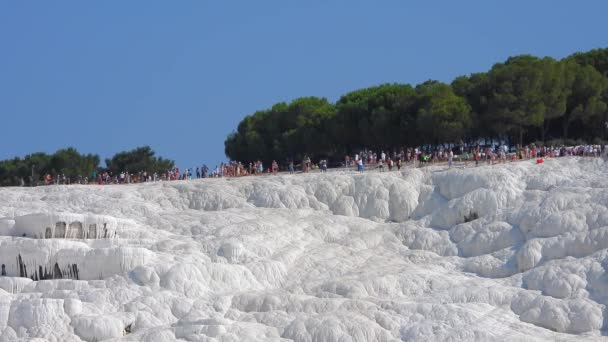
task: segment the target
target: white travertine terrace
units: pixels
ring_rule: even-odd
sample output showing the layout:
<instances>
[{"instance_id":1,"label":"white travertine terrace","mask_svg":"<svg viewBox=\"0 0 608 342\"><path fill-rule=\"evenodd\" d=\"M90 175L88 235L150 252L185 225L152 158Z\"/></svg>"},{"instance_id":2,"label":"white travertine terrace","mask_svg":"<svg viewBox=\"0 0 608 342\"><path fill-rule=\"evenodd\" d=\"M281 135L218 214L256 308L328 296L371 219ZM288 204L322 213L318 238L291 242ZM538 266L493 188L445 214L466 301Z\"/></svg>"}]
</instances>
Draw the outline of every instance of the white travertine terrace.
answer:
<instances>
[{"instance_id":1,"label":"white travertine terrace","mask_svg":"<svg viewBox=\"0 0 608 342\"><path fill-rule=\"evenodd\" d=\"M0 342L38 339L52 341L332 341L602 341L608 334L608 162L595 158L564 157L537 165L532 161L447 170L443 167L359 174L347 172L200 180L120 186L60 186L0 189L0 256L5 275L0 277ZM99 231L104 224L108 234Z\"/></svg>"},{"instance_id":2,"label":"white travertine terrace","mask_svg":"<svg viewBox=\"0 0 608 342\"><path fill-rule=\"evenodd\" d=\"M10 219L0 219L0 227L0 232L4 231L6 235L19 236L43 239L55 238L70 239L92 239L109 238L115 236L118 225L116 218L110 216L86 214L66 213L58 212L56 213L39 213L20 216Z\"/></svg>"}]
</instances>

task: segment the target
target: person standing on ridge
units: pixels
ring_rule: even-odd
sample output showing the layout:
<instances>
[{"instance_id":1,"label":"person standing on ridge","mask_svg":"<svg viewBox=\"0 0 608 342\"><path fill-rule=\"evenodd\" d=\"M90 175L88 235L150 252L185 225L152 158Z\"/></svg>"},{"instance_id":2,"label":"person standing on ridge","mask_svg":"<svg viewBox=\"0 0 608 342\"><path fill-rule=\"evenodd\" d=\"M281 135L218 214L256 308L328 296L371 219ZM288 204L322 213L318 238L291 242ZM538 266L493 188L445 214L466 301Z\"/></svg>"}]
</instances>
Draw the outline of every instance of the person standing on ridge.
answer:
<instances>
[{"instance_id":1,"label":"person standing on ridge","mask_svg":"<svg viewBox=\"0 0 608 342\"><path fill-rule=\"evenodd\" d=\"M277 175L279 167L278 166L277 162L274 160L273 159L271 166L273 175Z\"/></svg>"},{"instance_id":2,"label":"person standing on ridge","mask_svg":"<svg viewBox=\"0 0 608 342\"><path fill-rule=\"evenodd\" d=\"M294 174L295 173L295 169L293 161L290 161L289 164L289 168L288 166L289 172L290 174Z\"/></svg>"},{"instance_id":3,"label":"person standing on ridge","mask_svg":"<svg viewBox=\"0 0 608 342\"><path fill-rule=\"evenodd\" d=\"M362 173L364 170L364 166L363 161L361 158L359 161L358 159L357 168L359 173Z\"/></svg>"},{"instance_id":4,"label":"person standing on ridge","mask_svg":"<svg viewBox=\"0 0 608 342\"><path fill-rule=\"evenodd\" d=\"M453 160L454 154L453 155L453 150L450 149L449 153L448 154L448 167L451 168Z\"/></svg>"}]
</instances>

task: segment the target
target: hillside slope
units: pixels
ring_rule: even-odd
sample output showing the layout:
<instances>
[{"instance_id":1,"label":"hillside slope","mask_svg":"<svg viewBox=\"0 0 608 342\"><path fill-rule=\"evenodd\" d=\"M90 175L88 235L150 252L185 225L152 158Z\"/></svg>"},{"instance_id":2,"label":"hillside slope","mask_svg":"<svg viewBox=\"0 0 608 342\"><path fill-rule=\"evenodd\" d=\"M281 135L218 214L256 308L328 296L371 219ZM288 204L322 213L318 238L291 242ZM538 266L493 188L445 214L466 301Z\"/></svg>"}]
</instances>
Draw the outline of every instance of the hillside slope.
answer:
<instances>
[{"instance_id":1,"label":"hillside slope","mask_svg":"<svg viewBox=\"0 0 608 342\"><path fill-rule=\"evenodd\" d=\"M175 341L369 341L522 340L601 340L608 331L608 162L590 158L559 158L537 165L530 161L496 166L446 170L441 168L409 169L397 172L355 174L342 172L203 180L116 186L60 186L0 189L0 263L6 276L0 276L0 341L40 338L52 341Z\"/></svg>"}]
</instances>

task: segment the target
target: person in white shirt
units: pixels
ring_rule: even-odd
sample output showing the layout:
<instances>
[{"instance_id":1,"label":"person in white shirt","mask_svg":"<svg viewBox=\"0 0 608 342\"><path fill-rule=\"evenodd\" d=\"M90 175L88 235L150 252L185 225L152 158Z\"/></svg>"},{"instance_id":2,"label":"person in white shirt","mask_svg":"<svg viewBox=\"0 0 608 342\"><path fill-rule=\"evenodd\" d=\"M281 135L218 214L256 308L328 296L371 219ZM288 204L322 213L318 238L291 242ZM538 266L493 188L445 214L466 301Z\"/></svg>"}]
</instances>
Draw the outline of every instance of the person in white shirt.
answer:
<instances>
[{"instance_id":1,"label":"person in white shirt","mask_svg":"<svg viewBox=\"0 0 608 342\"><path fill-rule=\"evenodd\" d=\"M453 157L454 155L452 150L450 150L448 156L448 166L450 169L452 165Z\"/></svg>"}]
</instances>

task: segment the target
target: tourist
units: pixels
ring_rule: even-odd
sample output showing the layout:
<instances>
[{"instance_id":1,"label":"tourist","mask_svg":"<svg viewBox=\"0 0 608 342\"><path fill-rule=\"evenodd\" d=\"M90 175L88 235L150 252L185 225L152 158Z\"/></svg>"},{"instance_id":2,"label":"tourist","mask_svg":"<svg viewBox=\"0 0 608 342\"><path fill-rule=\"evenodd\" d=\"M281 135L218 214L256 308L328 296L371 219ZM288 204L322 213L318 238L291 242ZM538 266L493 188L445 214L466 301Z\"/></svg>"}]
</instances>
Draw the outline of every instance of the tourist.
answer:
<instances>
[{"instance_id":1,"label":"tourist","mask_svg":"<svg viewBox=\"0 0 608 342\"><path fill-rule=\"evenodd\" d=\"M271 166L273 175L277 175L279 167L276 161L274 160L273 159Z\"/></svg>"},{"instance_id":2,"label":"tourist","mask_svg":"<svg viewBox=\"0 0 608 342\"><path fill-rule=\"evenodd\" d=\"M322 159L320 163L321 165L321 171L323 172L327 172L327 160L323 159L323 161Z\"/></svg>"},{"instance_id":3,"label":"tourist","mask_svg":"<svg viewBox=\"0 0 608 342\"><path fill-rule=\"evenodd\" d=\"M453 150L450 149L450 150L448 154L448 168L451 168L453 160L454 154L453 155Z\"/></svg>"},{"instance_id":4,"label":"tourist","mask_svg":"<svg viewBox=\"0 0 608 342\"><path fill-rule=\"evenodd\" d=\"M362 173L364 170L364 166L363 161L361 158L358 162L357 167L359 173Z\"/></svg>"}]
</instances>

